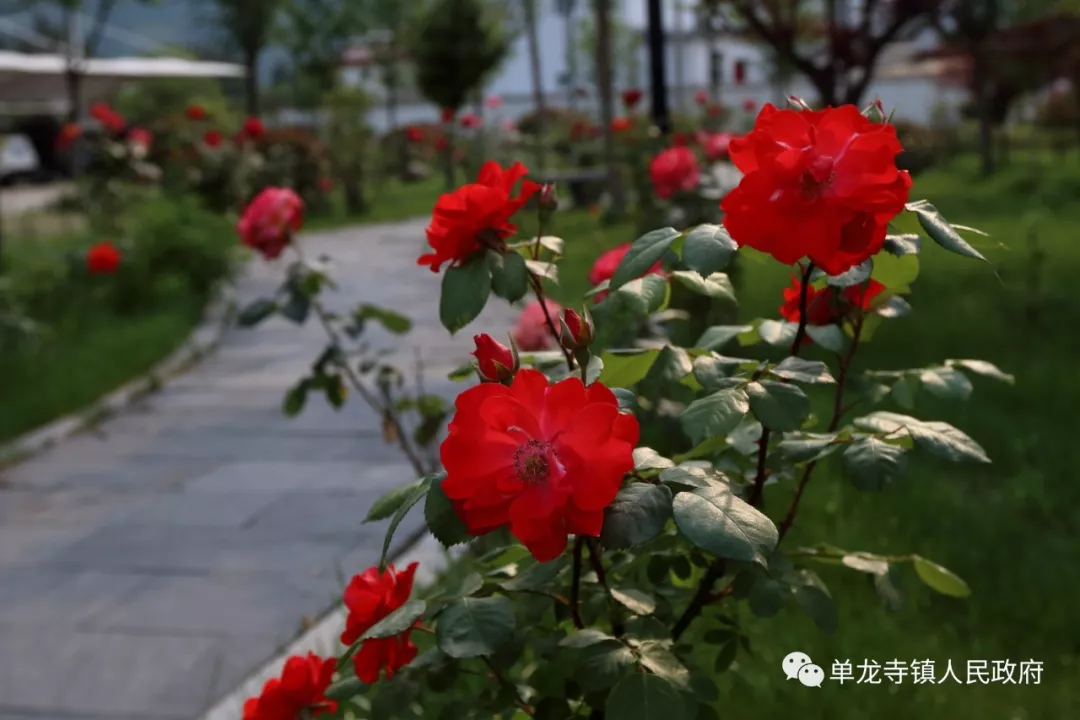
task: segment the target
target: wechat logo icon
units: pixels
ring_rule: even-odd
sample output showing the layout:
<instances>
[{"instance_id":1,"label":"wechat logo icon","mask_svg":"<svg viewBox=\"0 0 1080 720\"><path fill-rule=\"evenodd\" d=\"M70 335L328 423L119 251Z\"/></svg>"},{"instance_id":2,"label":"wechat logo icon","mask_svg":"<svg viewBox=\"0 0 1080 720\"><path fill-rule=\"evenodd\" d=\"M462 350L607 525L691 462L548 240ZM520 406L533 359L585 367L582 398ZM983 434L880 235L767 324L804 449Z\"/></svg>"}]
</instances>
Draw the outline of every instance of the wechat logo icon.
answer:
<instances>
[{"instance_id":1,"label":"wechat logo icon","mask_svg":"<svg viewBox=\"0 0 1080 720\"><path fill-rule=\"evenodd\" d=\"M796 679L806 687L820 687L824 680L824 670L819 666L814 664L809 656L805 653L796 651L788 654L783 660L782 668L788 680Z\"/></svg>"}]
</instances>

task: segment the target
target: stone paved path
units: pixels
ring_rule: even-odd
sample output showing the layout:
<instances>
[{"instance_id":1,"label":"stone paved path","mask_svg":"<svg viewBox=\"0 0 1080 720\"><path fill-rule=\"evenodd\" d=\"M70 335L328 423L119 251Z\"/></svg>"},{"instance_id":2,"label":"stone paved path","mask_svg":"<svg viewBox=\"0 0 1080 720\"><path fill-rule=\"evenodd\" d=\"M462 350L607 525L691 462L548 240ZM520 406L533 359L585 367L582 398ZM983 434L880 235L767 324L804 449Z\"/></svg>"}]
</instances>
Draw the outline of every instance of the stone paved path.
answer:
<instances>
[{"instance_id":1,"label":"stone paved path","mask_svg":"<svg viewBox=\"0 0 1080 720\"><path fill-rule=\"evenodd\" d=\"M254 330L231 329L218 352L136 409L102 426L99 435L77 437L30 461L0 473L0 720L106 720L193 718L243 680L339 598L342 580L376 562L384 525L360 524L374 497L415 477L396 449L382 445L375 420L358 401L337 412L314 396L301 416L290 421L279 412L284 390L307 368L323 346L314 321L302 330L277 319ZM415 265L425 223L413 222L309 235L303 241L308 255L326 252L337 260L340 289L329 301L342 309L364 299L402 310L415 320L414 331L403 340L379 334L380 345L401 347L404 359L420 348L426 363L427 390L452 397L459 388L445 374L467 358L473 326L451 340L436 320L439 277ZM240 285L241 300L273 289L282 268L256 263ZM474 327L504 333L516 312L494 300ZM400 535L417 528L419 517L410 518Z\"/></svg>"}]
</instances>

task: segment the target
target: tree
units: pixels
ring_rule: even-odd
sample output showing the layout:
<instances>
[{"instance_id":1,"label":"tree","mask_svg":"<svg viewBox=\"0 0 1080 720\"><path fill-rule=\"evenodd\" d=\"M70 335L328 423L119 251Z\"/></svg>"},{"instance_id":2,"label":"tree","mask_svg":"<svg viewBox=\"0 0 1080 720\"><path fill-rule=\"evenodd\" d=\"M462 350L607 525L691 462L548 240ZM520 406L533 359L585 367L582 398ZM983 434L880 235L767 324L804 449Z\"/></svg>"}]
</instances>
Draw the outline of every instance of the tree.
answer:
<instances>
[{"instance_id":1,"label":"tree","mask_svg":"<svg viewBox=\"0 0 1080 720\"><path fill-rule=\"evenodd\" d=\"M522 0L524 13L524 19L527 33L530 59L530 67L535 115L537 119L535 136L536 140L535 147L537 165L541 170L544 166L544 151L545 141L544 132L545 104L541 61L536 13L536 0Z\"/></svg>"},{"instance_id":2,"label":"tree","mask_svg":"<svg viewBox=\"0 0 1080 720\"><path fill-rule=\"evenodd\" d=\"M360 90L339 87L326 94L325 105L329 112L327 135L328 144L334 151L328 154L335 174L341 182L348 215L357 215L366 210L366 202L363 193L363 171L370 131L365 122L365 118L371 106L370 98Z\"/></svg>"},{"instance_id":3,"label":"tree","mask_svg":"<svg viewBox=\"0 0 1080 720\"><path fill-rule=\"evenodd\" d=\"M458 111L508 55L510 47L510 37L503 28L498 15L494 14L483 0L436 0L420 14L418 31L408 42L409 55L415 64L417 85L423 96L440 108ZM454 183L452 158L449 151L446 155L447 188L452 188Z\"/></svg>"},{"instance_id":4,"label":"tree","mask_svg":"<svg viewBox=\"0 0 1080 720\"><path fill-rule=\"evenodd\" d=\"M615 87L636 87L641 81L640 50L644 41L641 34L611 13L609 8L608 12L609 32L611 49L610 56L618 61L611 64L612 82ZM574 63L583 69L584 79L599 91L599 77L597 55L598 33L596 16L583 18L578 24L579 38L575 51L578 57Z\"/></svg>"},{"instance_id":5,"label":"tree","mask_svg":"<svg viewBox=\"0 0 1080 720\"><path fill-rule=\"evenodd\" d=\"M258 62L262 52L269 43L283 0L206 0L214 5L216 23L228 43L235 47L245 69L245 101L247 113L257 117L260 108L259 97Z\"/></svg>"},{"instance_id":6,"label":"tree","mask_svg":"<svg viewBox=\"0 0 1080 720\"><path fill-rule=\"evenodd\" d=\"M917 30L926 26L928 16L938 4L935 0L862 0L857 12L844 0L702 0L710 5L722 7L748 31L769 45L778 57L807 78L817 91L819 104L825 105L858 104L870 83L882 52L889 43L904 39Z\"/></svg>"},{"instance_id":7,"label":"tree","mask_svg":"<svg viewBox=\"0 0 1080 720\"><path fill-rule=\"evenodd\" d=\"M322 94L332 89L336 83L343 53L354 39L370 28L367 3L360 3L353 0L283 0L274 34L289 51L295 73L309 79Z\"/></svg>"},{"instance_id":8,"label":"tree","mask_svg":"<svg viewBox=\"0 0 1080 720\"><path fill-rule=\"evenodd\" d=\"M563 17L566 71L561 81L568 93L571 108L574 107L575 95L574 91L578 80L577 63L578 52L575 38L573 17L576 9L576 0L556 0L556 10Z\"/></svg>"},{"instance_id":9,"label":"tree","mask_svg":"<svg viewBox=\"0 0 1080 720\"><path fill-rule=\"evenodd\" d=\"M596 28L596 51L595 62L597 86L600 103L600 119L603 130L604 155L608 178L608 188L611 195L613 215L621 215L625 209L625 199L616 151L615 140L611 127L614 113L614 95L612 65L611 1L607 0L593 0Z\"/></svg>"}]
</instances>

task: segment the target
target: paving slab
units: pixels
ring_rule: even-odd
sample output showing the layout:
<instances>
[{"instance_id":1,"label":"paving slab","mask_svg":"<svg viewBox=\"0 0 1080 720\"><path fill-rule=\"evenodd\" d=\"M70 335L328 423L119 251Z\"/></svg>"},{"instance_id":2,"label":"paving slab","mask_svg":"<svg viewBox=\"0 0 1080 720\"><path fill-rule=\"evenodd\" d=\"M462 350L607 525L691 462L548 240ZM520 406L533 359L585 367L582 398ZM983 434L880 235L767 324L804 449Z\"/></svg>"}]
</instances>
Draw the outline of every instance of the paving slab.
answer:
<instances>
[{"instance_id":1,"label":"paving slab","mask_svg":"<svg viewBox=\"0 0 1080 720\"><path fill-rule=\"evenodd\" d=\"M382 441L380 422L354 397L340 411L314 395L300 416L288 419L280 411L285 390L308 370L326 342L314 321L300 328L276 318L255 329L230 329L216 354L125 413L18 466L0 470L0 720L190 720L263 666L308 624L339 604L343 583L378 560L385 524L361 522L372 502L388 490L416 478L399 450ZM426 391L452 398L464 386L448 381L445 374L468 359L473 331L449 338L436 317L441 277L415 265L426 222L417 221L303 236L309 258L325 253L334 257L341 290L328 295L327 305L343 310L363 301L392 307L414 319L414 331L400 338L373 326L365 337L407 369L422 357ZM285 263L253 263L237 288L241 302L274 292ZM503 336L518 312L494 300L476 324L476 329ZM420 527L419 512L402 522L399 539Z\"/></svg>"}]
</instances>

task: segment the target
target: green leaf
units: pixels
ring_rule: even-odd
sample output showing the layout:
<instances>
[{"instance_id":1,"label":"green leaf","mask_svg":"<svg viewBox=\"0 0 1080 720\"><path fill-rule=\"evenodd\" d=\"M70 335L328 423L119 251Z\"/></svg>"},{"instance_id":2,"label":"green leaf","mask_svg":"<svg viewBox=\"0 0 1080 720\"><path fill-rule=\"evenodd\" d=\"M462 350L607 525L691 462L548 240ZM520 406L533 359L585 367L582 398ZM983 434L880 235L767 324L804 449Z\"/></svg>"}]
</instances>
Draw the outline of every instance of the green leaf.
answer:
<instances>
[{"instance_id":1,"label":"green leaf","mask_svg":"<svg viewBox=\"0 0 1080 720\"><path fill-rule=\"evenodd\" d=\"M758 333L762 341L773 346L786 346L792 344L797 334L798 324L785 321L770 320L763 320L758 327Z\"/></svg>"},{"instance_id":2,"label":"green leaf","mask_svg":"<svg viewBox=\"0 0 1080 720\"><path fill-rule=\"evenodd\" d=\"M532 565L528 569L505 581L500 585L506 590L515 592L535 589L551 585L555 579L565 566L565 559L561 557L551 561Z\"/></svg>"},{"instance_id":3,"label":"green leaf","mask_svg":"<svg viewBox=\"0 0 1080 720\"><path fill-rule=\"evenodd\" d=\"M668 345L662 348L657 359L641 382L644 394L648 396L661 395L669 386L680 382L692 372L693 366L689 355L685 349ZM656 392L650 392L651 388Z\"/></svg>"},{"instance_id":4,"label":"green leaf","mask_svg":"<svg viewBox=\"0 0 1080 720\"><path fill-rule=\"evenodd\" d=\"M970 396L973 390L973 385L966 375L949 366L925 369L919 375L919 379L923 387L934 396L948 400L957 400L966 401Z\"/></svg>"},{"instance_id":5,"label":"green leaf","mask_svg":"<svg viewBox=\"0 0 1080 720\"><path fill-rule=\"evenodd\" d=\"M911 375L905 375L894 383L890 391L890 395L896 403L905 409L911 410L914 409L916 391L919 384L919 377Z\"/></svg>"},{"instance_id":6,"label":"green leaf","mask_svg":"<svg viewBox=\"0 0 1080 720\"><path fill-rule=\"evenodd\" d=\"M311 305L311 300L309 296L297 289L291 289L289 295L288 299L285 304L279 311L282 316L301 326L306 320L310 313Z\"/></svg>"},{"instance_id":7,"label":"green leaf","mask_svg":"<svg viewBox=\"0 0 1080 720\"><path fill-rule=\"evenodd\" d=\"M727 267L739 247L726 230L721 225L703 224L692 229L685 236L682 253L682 262L689 268L706 277Z\"/></svg>"},{"instance_id":8,"label":"green leaf","mask_svg":"<svg viewBox=\"0 0 1080 720\"><path fill-rule=\"evenodd\" d=\"M237 323L239 327L254 327L278 311L278 306L275 300L266 298L262 298L253 301L243 308L237 316Z\"/></svg>"},{"instance_id":9,"label":"green leaf","mask_svg":"<svg viewBox=\"0 0 1080 720\"><path fill-rule=\"evenodd\" d=\"M751 411L764 426L774 430L786 431L799 429L810 412L810 400L801 389L796 386L773 381L752 382L747 385L745 391L748 397Z\"/></svg>"},{"instance_id":10,"label":"green leaf","mask_svg":"<svg viewBox=\"0 0 1080 720\"><path fill-rule=\"evenodd\" d=\"M856 265L843 273L833 276L827 276L827 284L831 286L842 288L852 287L864 283L870 278L873 267L873 258L864 261Z\"/></svg>"},{"instance_id":11,"label":"green leaf","mask_svg":"<svg viewBox=\"0 0 1080 720\"><path fill-rule=\"evenodd\" d=\"M422 479L409 484L395 488L385 494L375 501L363 521L365 523L386 519L394 514L426 480Z\"/></svg>"},{"instance_id":12,"label":"green leaf","mask_svg":"<svg viewBox=\"0 0 1080 720\"><path fill-rule=\"evenodd\" d=\"M610 289L616 289L635 279L640 277L650 270L654 264L662 258L675 240L682 236L676 229L669 227L652 231L642 236L633 243L611 277L610 284Z\"/></svg>"},{"instance_id":13,"label":"green leaf","mask_svg":"<svg viewBox=\"0 0 1080 720\"><path fill-rule=\"evenodd\" d=\"M907 463L906 449L900 446L891 444L874 437L864 437L849 445L843 452L843 465L856 487L863 490L880 491L890 482L899 477L906 471Z\"/></svg>"},{"instance_id":14,"label":"green leaf","mask_svg":"<svg viewBox=\"0 0 1080 720\"><path fill-rule=\"evenodd\" d=\"M643 379L659 355L659 350L652 349L638 352L606 352L601 355L603 363L603 371L598 381L610 388L627 388L636 384Z\"/></svg>"},{"instance_id":15,"label":"green leaf","mask_svg":"<svg viewBox=\"0 0 1080 720\"><path fill-rule=\"evenodd\" d=\"M842 352L847 341L843 330L837 325L825 325L823 326L807 326L805 331L808 337L818 345L826 349L837 353Z\"/></svg>"},{"instance_id":16,"label":"green leaf","mask_svg":"<svg viewBox=\"0 0 1080 720\"><path fill-rule=\"evenodd\" d=\"M612 504L606 510L600 539L605 547L615 549L627 548L647 542L660 534L671 515L671 492L667 487L638 482L628 485L620 490Z\"/></svg>"},{"instance_id":17,"label":"green leaf","mask_svg":"<svg viewBox=\"0 0 1080 720\"><path fill-rule=\"evenodd\" d=\"M633 613L637 615L650 615L656 608L656 603L655 599L643 591L631 588L619 589L621 588L612 588L610 592L614 599Z\"/></svg>"},{"instance_id":18,"label":"green leaf","mask_svg":"<svg viewBox=\"0 0 1080 720\"><path fill-rule=\"evenodd\" d=\"M708 350L718 350L741 334L753 330L753 325L735 325L731 326L713 326L707 329L693 346L696 348Z\"/></svg>"},{"instance_id":19,"label":"green leaf","mask_svg":"<svg viewBox=\"0 0 1080 720\"><path fill-rule=\"evenodd\" d=\"M872 277L894 293L906 293L910 291L910 285L919 275L919 260L917 255L894 256L886 253L875 256L875 260Z\"/></svg>"},{"instance_id":20,"label":"green leaf","mask_svg":"<svg viewBox=\"0 0 1080 720\"><path fill-rule=\"evenodd\" d=\"M838 628L839 620L837 608L828 591L818 575L809 569L800 569L789 578L792 582L792 593L797 603L823 632L829 635L834 634Z\"/></svg>"},{"instance_id":21,"label":"green leaf","mask_svg":"<svg viewBox=\"0 0 1080 720\"><path fill-rule=\"evenodd\" d=\"M862 429L893 435L897 433L910 435L916 444L934 454L954 462L971 461L989 463L990 459L980 445L964 433L951 425L940 421L924 421L909 416L883 411L877 411L854 421L856 426Z\"/></svg>"},{"instance_id":22,"label":"green leaf","mask_svg":"<svg viewBox=\"0 0 1080 720\"><path fill-rule=\"evenodd\" d=\"M635 658L632 652L627 646L616 640L604 640L581 649L578 656L578 668L577 681L587 691L602 691L614 685L635 663Z\"/></svg>"},{"instance_id":23,"label":"green leaf","mask_svg":"<svg viewBox=\"0 0 1080 720\"><path fill-rule=\"evenodd\" d=\"M451 267L445 272L442 283L439 311L440 320L443 325L452 335L466 326L476 318L484 308L490 293L492 279L489 267L482 254L478 253L464 265Z\"/></svg>"},{"instance_id":24,"label":"green leaf","mask_svg":"<svg viewBox=\"0 0 1080 720\"><path fill-rule=\"evenodd\" d=\"M638 648L641 665L657 676L664 678L680 688L688 689L690 684L690 673L669 648L670 640L664 641L644 641Z\"/></svg>"},{"instance_id":25,"label":"green leaf","mask_svg":"<svg viewBox=\"0 0 1080 720\"><path fill-rule=\"evenodd\" d=\"M410 600L373 625L360 636L360 641L371 639L393 637L412 627L418 619L422 617L426 609L426 603L422 600Z\"/></svg>"},{"instance_id":26,"label":"green leaf","mask_svg":"<svg viewBox=\"0 0 1080 720\"><path fill-rule=\"evenodd\" d=\"M916 213L919 223L933 241L945 249L957 254L981 260L985 262L986 258L963 239L956 230L940 213L934 206L925 201L919 201L907 205L908 210Z\"/></svg>"},{"instance_id":27,"label":"green leaf","mask_svg":"<svg viewBox=\"0 0 1080 720\"><path fill-rule=\"evenodd\" d=\"M362 302L354 311L354 319L359 321L374 320L378 322L388 331L395 334L404 334L412 328L412 321L406 316L395 311Z\"/></svg>"},{"instance_id":28,"label":"green leaf","mask_svg":"<svg viewBox=\"0 0 1080 720\"><path fill-rule=\"evenodd\" d=\"M331 700L342 701L347 701L363 694L369 686L354 676L352 677L346 677L334 683L327 688L324 695Z\"/></svg>"},{"instance_id":29,"label":"green leaf","mask_svg":"<svg viewBox=\"0 0 1080 720\"><path fill-rule=\"evenodd\" d=\"M596 629L586 628L573 632L561 641L558 646L574 649L578 649L606 641L618 641L613 637Z\"/></svg>"},{"instance_id":30,"label":"green leaf","mask_svg":"<svg viewBox=\"0 0 1080 720\"><path fill-rule=\"evenodd\" d=\"M519 253L508 253L504 256L494 252L489 252L487 257L491 273L491 290L495 295L512 303L521 299L527 294L529 287L528 271L525 260Z\"/></svg>"},{"instance_id":31,"label":"green leaf","mask_svg":"<svg viewBox=\"0 0 1080 720\"><path fill-rule=\"evenodd\" d=\"M807 360L796 357L788 357L774 367L769 370L770 374L792 381L810 384L828 384L836 382L830 372L828 367L824 362Z\"/></svg>"},{"instance_id":32,"label":"green leaf","mask_svg":"<svg viewBox=\"0 0 1080 720\"><path fill-rule=\"evenodd\" d=\"M951 359L946 361L946 365L962 367L970 372L1011 384L1015 383L1015 378L1013 375L1006 373L993 364L984 360L972 359Z\"/></svg>"},{"instance_id":33,"label":"green leaf","mask_svg":"<svg viewBox=\"0 0 1080 720\"><path fill-rule=\"evenodd\" d=\"M717 673L725 672L730 668L737 656L739 644L737 640L733 639L722 646L717 656L715 663L714 668Z\"/></svg>"},{"instance_id":34,"label":"green leaf","mask_svg":"<svg viewBox=\"0 0 1080 720\"><path fill-rule=\"evenodd\" d=\"M753 613L759 618L769 618L774 616L782 610L788 597L787 588L779 581L760 572L756 572L748 576L753 578L749 588L748 603Z\"/></svg>"},{"instance_id":35,"label":"green leaf","mask_svg":"<svg viewBox=\"0 0 1080 720\"><path fill-rule=\"evenodd\" d=\"M532 274L540 278L549 280L555 283L558 283L558 269L555 263L539 261L527 260L525 262L527 270Z\"/></svg>"},{"instance_id":36,"label":"green leaf","mask_svg":"<svg viewBox=\"0 0 1080 720\"><path fill-rule=\"evenodd\" d=\"M794 462L807 462L820 459L842 447L836 441L838 437L838 433L813 433L805 432L797 435L784 437L777 446L778 451L785 457Z\"/></svg>"},{"instance_id":37,"label":"green leaf","mask_svg":"<svg viewBox=\"0 0 1080 720\"><path fill-rule=\"evenodd\" d=\"M887 252L897 256L912 254L916 254L920 251L921 239L918 234L909 234L887 235L882 248Z\"/></svg>"},{"instance_id":38,"label":"green leaf","mask_svg":"<svg viewBox=\"0 0 1080 720\"><path fill-rule=\"evenodd\" d=\"M778 530L769 518L748 503L734 495L728 486L719 484L677 494L673 502L673 516L680 533L696 546L719 557L764 565L778 543Z\"/></svg>"},{"instance_id":39,"label":"green leaf","mask_svg":"<svg viewBox=\"0 0 1080 720\"><path fill-rule=\"evenodd\" d=\"M669 459L661 456L656 451L651 448L645 447L639 447L634 449L633 453L634 463L634 469L639 472L647 470L657 469L661 470L666 468L673 467L675 463Z\"/></svg>"},{"instance_id":40,"label":"green leaf","mask_svg":"<svg viewBox=\"0 0 1080 720\"><path fill-rule=\"evenodd\" d=\"M605 717L614 719L653 720L694 720L694 709L690 708L679 687L667 679L658 675L637 673L625 677L612 689L605 703Z\"/></svg>"},{"instance_id":41,"label":"green leaf","mask_svg":"<svg viewBox=\"0 0 1080 720\"><path fill-rule=\"evenodd\" d=\"M717 436L725 436L738 425L750 410L749 399L746 392L738 388L723 389L690 404L680 417L680 422L685 432L695 445L710 437Z\"/></svg>"},{"instance_id":42,"label":"green leaf","mask_svg":"<svg viewBox=\"0 0 1080 720\"><path fill-rule=\"evenodd\" d=\"M904 597L900 587L899 578L895 567L890 567L886 572L874 575L873 580L875 591L879 599L886 608L893 612L897 612L903 608L904 602Z\"/></svg>"},{"instance_id":43,"label":"green leaf","mask_svg":"<svg viewBox=\"0 0 1080 720\"><path fill-rule=\"evenodd\" d=\"M667 644L672 642L669 627L655 617L651 616L640 616L636 615L629 618L626 623L626 633L624 637L632 644L639 644L646 640L660 640ZM663 576L666 580L668 570L665 564Z\"/></svg>"},{"instance_id":44,"label":"green leaf","mask_svg":"<svg viewBox=\"0 0 1080 720\"><path fill-rule=\"evenodd\" d=\"M968 597L971 593L970 587L959 577L945 567L916 555L913 560L915 570L920 579L929 587L939 593L949 596L959 598Z\"/></svg>"},{"instance_id":45,"label":"green leaf","mask_svg":"<svg viewBox=\"0 0 1080 720\"><path fill-rule=\"evenodd\" d=\"M413 492L405 499L393 514L385 535L381 551L379 566L381 569L386 567L387 558L396 529L407 514L426 494L432 483L439 475L428 475L415 485Z\"/></svg>"},{"instance_id":46,"label":"green leaf","mask_svg":"<svg viewBox=\"0 0 1080 720\"><path fill-rule=\"evenodd\" d=\"M667 279L663 276L652 274L629 281L618 288L605 302L616 303L635 315L642 318L661 310L666 306L670 295L670 288Z\"/></svg>"},{"instance_id":47,"label":"green leaf","mask_svg":"<svg viewBox=\"0 0 1080 720\"><path fill-rule=\"evenodd\" d=\"M283 402L283 413L289 417L295 417L301 413L306 403L307 396L311 383L309 378L304 378L286 392Z\"/></svg>"},{"instance_id":48,"label":"green leaf","mask_svg":"<svg viewBox=\"0 0 1080 720\"><path fill-rule=\"evenodd\" d=\"M736 302L735 291L727 274L718 272L705 277L692 270L687 271L674 271L671 276L682 285L693 292L702 295L712 298L721 298Z\"/></svg>"},{"instance_id":49,"label":"green leaf","mask_svg":"<svg viewBox=\"0 0 1080 720\"><path fill-rule=\"evenodd\" d=\"M708 487L717 482L722 482L723 475L716 470L708 471L700 467L692 467L681 466L662 470L659 476L660 482L681 486L687 488L697 488Z\"/></svg>"},{"instance_id":50,"label":"green leaf","mask_svg":"<svg viewBox=\"0 0 1080 720\"><path fill-rule=\"evenodd\" d=\"M425 520L430 533L445 547L449 547L470 541L473 537L455 510L451 502L441 488L442 480L432 481L426 497L425 508Z\"/></svg>"},{"instance_id":51,"label":"green leaf","mask_svg":"<svg viewBox=\"0 0 1080 720\"><path fill-rule=\"evenodd\" d=\"M516 625L512 605L506 597L498 596L485 598L463 598L449 605L439 617L436 628L436 639L439 649L451 657L460 659L492 654L513 638Z\"/></svg>"}]
</instances>

